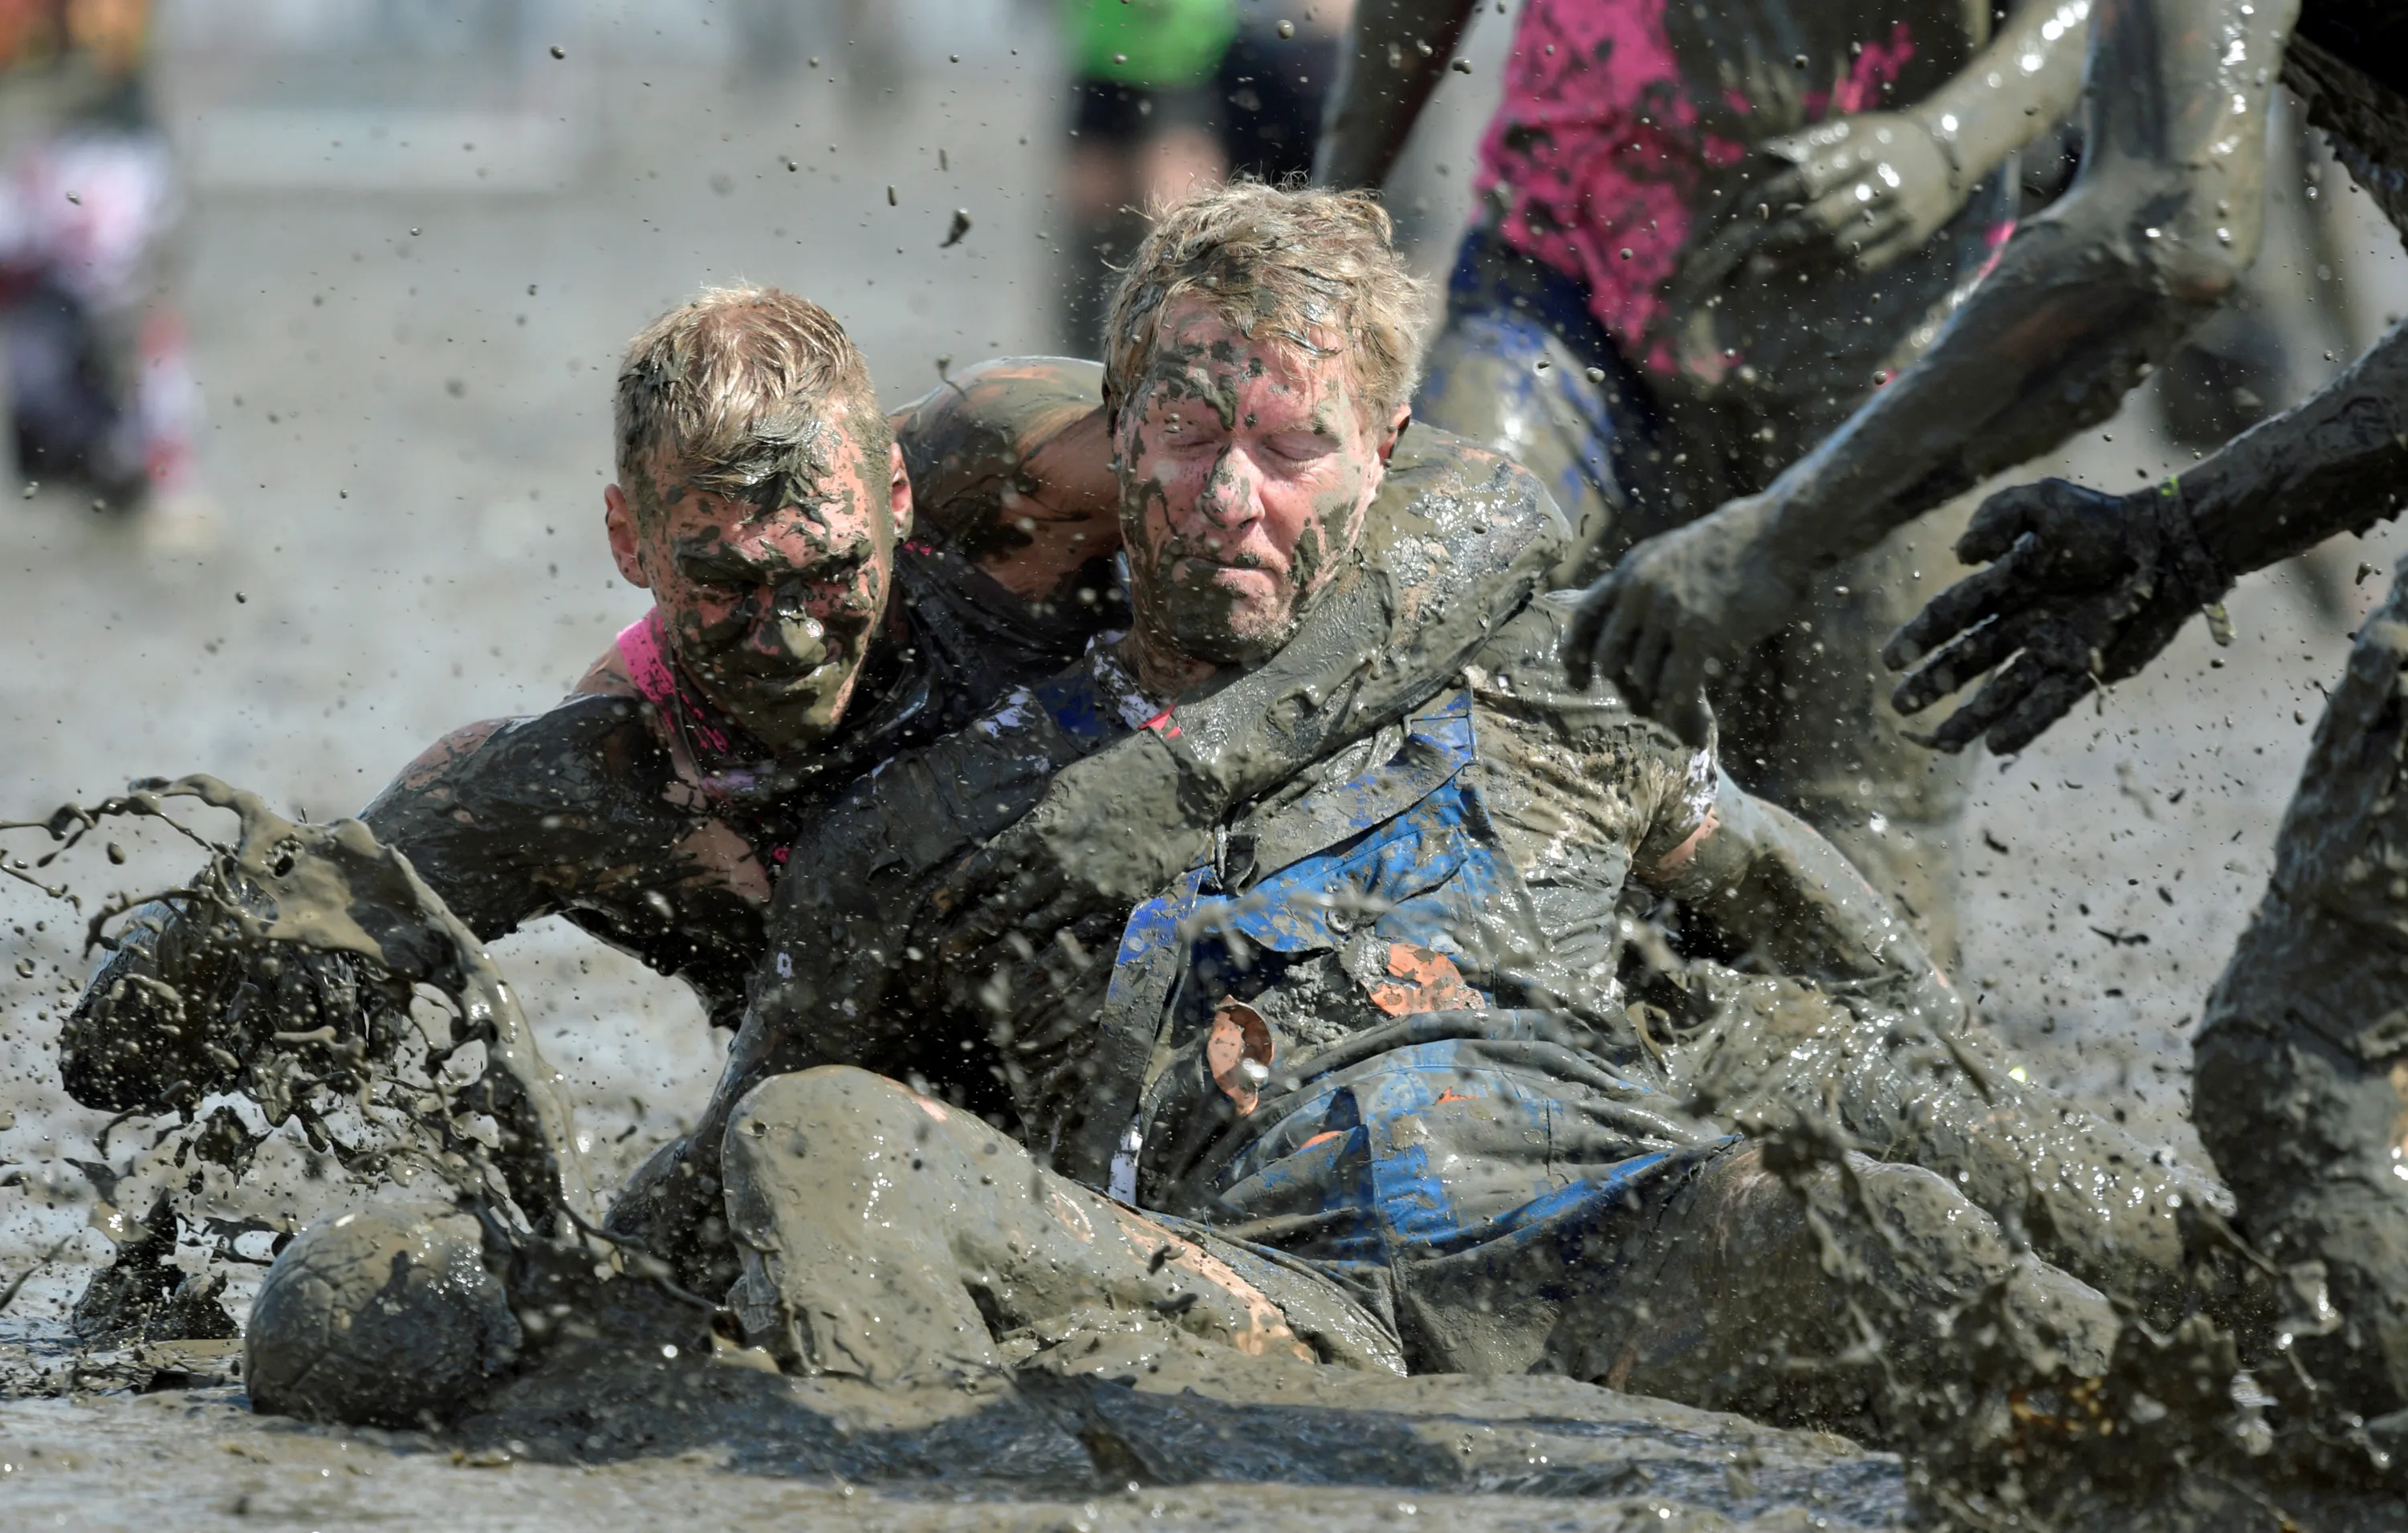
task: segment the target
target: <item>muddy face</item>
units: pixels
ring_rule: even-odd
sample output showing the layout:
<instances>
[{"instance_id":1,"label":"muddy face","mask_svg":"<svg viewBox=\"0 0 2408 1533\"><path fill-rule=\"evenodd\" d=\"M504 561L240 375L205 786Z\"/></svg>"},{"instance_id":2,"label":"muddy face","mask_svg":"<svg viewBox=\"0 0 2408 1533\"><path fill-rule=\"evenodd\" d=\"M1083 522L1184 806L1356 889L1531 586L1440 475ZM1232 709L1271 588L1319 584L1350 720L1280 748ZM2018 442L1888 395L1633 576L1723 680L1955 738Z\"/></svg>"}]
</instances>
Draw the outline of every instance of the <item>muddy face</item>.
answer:
<instances>
[{"instance_id":1,"label":"muddy face","mask_svg":"<svg viewBox=\"0 0 2408 1533\"><path fill-rule=\"evenodd\" d=\"M1354 547L1406 411L1370 421L1353 394L1343 337L1317 332L1312 351L1266 337L1250 337L1196 300L1167 309L1154 353L1139 388L1121 405L1115 430L1123 533L1129 557L1139 640L1153 671L1202 669L1254 661L1277 651L1293 635L1304 609Z\"/></svg>"},{"instance_id":2,"label":"muddy face","mask_svg":"<svg viewBox=\"0 0 2408 1533\"><path fill-rule=\"evenodd\" d=\"M844 426L841 406L805 440L791 445L792 464L763 477L759 488L731 488L728 474L690 465L656 466L635 483L605 492L612 548L623 576L655 594L678 660L708 697L773 749L781 752L820 740L835 728L849 703L891 589L895 546L910 529L910 497L898 450L875 466Z\"/></svg>"}]
</instances>

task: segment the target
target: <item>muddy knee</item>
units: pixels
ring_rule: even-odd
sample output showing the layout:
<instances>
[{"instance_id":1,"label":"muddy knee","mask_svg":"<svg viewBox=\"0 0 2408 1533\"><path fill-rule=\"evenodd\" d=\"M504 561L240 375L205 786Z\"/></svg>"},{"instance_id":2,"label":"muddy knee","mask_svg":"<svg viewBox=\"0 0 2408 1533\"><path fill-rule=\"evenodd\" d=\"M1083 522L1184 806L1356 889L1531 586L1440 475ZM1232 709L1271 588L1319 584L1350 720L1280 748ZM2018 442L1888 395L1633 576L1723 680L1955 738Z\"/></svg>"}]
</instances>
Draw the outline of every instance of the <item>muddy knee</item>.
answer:
<instances>
[{"instance_id":1,"label":"muddy knee","mask_svg":"<svg viewBox=\"0 0 2408 1533\"><path fill-rule=\"evenodd\" d=\"M821 1160L832 1175L886 1154L928 1145L937 1136L954 1137L967 1114L921 1096L891 1079L852 1067L823 1067L772 1078L743 1096L731 1114L723 1149L732 1177L738 1163L758 1163L766 1153Z\"/></svg>"},{"instance_id":2,"label":"muddy knee","mask_svg":"<svg viewBox=\"0 0 2408 1533\"><path fill-rule=\"evenodd\" d=\"M474 1403L516 1357L523 1337L502 1284L483 1265L481 1233L474 1217L445 1209L362 1211L311 1225L279 1254L258 1293L246 1335L246 1374L253 1408L263 1412L365 1425L414 1426L452 1417Z\"/></svg>"}]
</instances>

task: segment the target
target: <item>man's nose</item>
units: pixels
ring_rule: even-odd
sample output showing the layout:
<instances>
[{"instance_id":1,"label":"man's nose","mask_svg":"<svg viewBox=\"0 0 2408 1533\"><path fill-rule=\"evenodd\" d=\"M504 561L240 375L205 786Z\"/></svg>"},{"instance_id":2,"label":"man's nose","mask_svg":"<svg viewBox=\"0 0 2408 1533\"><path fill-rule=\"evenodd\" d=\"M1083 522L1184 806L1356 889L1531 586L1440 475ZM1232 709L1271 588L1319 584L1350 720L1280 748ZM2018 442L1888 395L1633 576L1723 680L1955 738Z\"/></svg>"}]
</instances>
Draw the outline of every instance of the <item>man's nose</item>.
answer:
<instances>
[{"instance_id":1,"label":"man's nose","mask_svg":"<svg viewBox=\"0 0 2408 1533\"><path fill-rule=\"evenodd\" d=\"M1233 445L1226 450L1214 460L1197 501L1197 509L1208 523L1220 528L1241 528L1262 518L1261 477L1249 458Z\"/></svg>"},{"instance_id":2,"label":"man's nose","mask_svg":"<svg viewBox=\"0 0 2408 1533\"><path fill-rule=\"evenodd\" d=\"M825 656L828 645L827 610L826 593L803 580L793 579L762 587L754 596L755 619L749 636L750 645L762 655L814 665Z\"/></svg>"}]
</instances>

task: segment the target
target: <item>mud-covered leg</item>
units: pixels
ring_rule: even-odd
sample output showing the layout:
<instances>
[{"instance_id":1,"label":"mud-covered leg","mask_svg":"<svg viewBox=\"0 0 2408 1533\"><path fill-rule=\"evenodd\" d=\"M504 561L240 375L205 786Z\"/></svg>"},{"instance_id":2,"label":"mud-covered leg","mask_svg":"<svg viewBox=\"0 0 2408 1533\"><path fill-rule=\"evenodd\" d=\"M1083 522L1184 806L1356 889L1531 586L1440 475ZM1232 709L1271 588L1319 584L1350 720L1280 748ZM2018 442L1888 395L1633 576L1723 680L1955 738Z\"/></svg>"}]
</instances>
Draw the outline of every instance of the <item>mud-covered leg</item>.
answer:
<instances>
[{"instance_id":1,"label":"mud-covered leg","mask_svg":"<svg viewBox=\"0 0 2408 1533\"><path fill-rule=\"evenodd\" d=\"M2243 1231L2284 1266L2320 1262L2333 1313L2324 1335L2312 1303L2301 1307L2294 1343L2308 1372L2337 1394L2339 1406L2372 1419L2408 1408L2408 796L2402 767L2408 657L2408 565L2401 566L2386 604L2362 625L2345 674L2318 724L2300 784L2280 830L2272 883L2210 998L2195 1052L2194 1118L2201 1138L2237 1197ZM2311 1269L2293 1287L2314 1288Z\"/></svg>"},{"instance_id":2,"label":"mud-covered leg","mask_svg":"<svg viewBox=\"0 0 2408 1533\"><path fill-rule=\"evenodd\" d=\"M1564 1275L1569 1297L1552 1348L1554 1365L1575 1376L1678 1400L1842 1429L1881 1440L1911 1442L2024 1385L2103 1375L2117 1328L2111 1305L2089 1287L2009 1246L1993 1222L1934 1173L1857 1155L1785 1178L1768 1168L1765 1149L1752 1144L1709 1161L1644 1227L1615 1243L1580 1252Z\"/></svg>"},{"instance_id":3,"label":"mud-covered leg","mask_svg":"<svg viewBox=\"0 0 2408 1533\"><path fill-rule=\"evenodd\" d=\"M1941 1175L2048 1262L2138 1308L2157 1326L2170 1326L2198 1294L2186 1231L2201 1211L2229 1212L2230 1197L2208 1177L2159 1156L2121 1129L2013 1077L2014 1061L1979 1031L1948 1032L1882 1006L1846 1003L1791 981L1755 978L1718 997L1715 1021L1672 1051L1676 1085L1743 1121L1828 1121L1854 1144L1879 1159L1920 1167Z\"/></svg>"},{"instance_id":4,"label":"mud-covered leg","mask_svg":"<svg viewBox=\"0 0 2408 1533\"><path fill-rule=\"evenodd\" d=\"M1075 1182L1039 1168L1016 1143L968 1114L860 1069L829 1067L776 1078L749 1093L732 1115L724 1151L729 1221L746 1267L732 1300L748 1332L800 1369L887 1381L991 1371L1010 1361L1000 1340L1095 1313L1168 1327L1249 1354L1316 1361L1269 1298L1211 1252Z\"/></svg>"},{"instance_id":5,"label":"mud-covered leg","mask_svg":"<svg viewBox=\"0 0 2408 1533\"><path fill-rule=\"evenodd\" d=\"M1513 307L1487 265L1512 259L1492 251L1469 253L1455 278L1446 324L1426 356L1424 380L1414 401L1415 417L1513 459L1538 477L1574 528L1569 558L1551 574L1553 585L1572 584L1635 541L1630 507L1616 476L1616 419L1637 414L1637 405L1614 373L1598 382L1587 375L1596 359L1571 345L1530 311Z\"/></svg>"}]
</instances>

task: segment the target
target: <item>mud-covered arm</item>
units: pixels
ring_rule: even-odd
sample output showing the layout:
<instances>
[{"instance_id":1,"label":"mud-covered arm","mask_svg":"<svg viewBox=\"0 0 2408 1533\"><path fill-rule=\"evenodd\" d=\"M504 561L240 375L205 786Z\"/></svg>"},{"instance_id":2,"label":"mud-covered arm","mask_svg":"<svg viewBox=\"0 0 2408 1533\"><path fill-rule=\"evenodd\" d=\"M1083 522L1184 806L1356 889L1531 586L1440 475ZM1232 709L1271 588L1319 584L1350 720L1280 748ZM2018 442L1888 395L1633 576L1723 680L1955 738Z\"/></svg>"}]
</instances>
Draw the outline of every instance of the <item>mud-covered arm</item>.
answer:
<instances>
[{"instance_id":1,"label":"mud-covered arm","mask_svg":"<svg viewBox=\"0 0 2408 1533\"><path fill-rule=\"evenodd\" d=\"M970 858L937 890L935 910L963 913L953 930L930 937L960 954L1008 933L1050 933L1104 909L1134 907L1191 862L1228 810L1284 782L1297 770L1426 703L1540 586L1570 539L1562 515L1533 477L1505 459L1418 426L1398 450L1369 521L1359 566L1307 612L1294 638L1264 664L1056 774L1037 807Z\"/></svg>"},{"instance_id":2,"label":"mud-covered arm","mask_svg":"<svg viewBox=\"0 0 2408 1533\"><path fill-rule=\"evenodd\" d=\"M2308 402L2255 428L2175 480L2127 495L2053 480L2000 492L1985 502L1956 546L1964 560L1995 562L1941 595L1891 639L1884 657L1894 668L1917 666L1894 695L1901 711L1918 712L1990 672L1982 689L1932 732L1932 744L1953 752L1983 738L1998 754L2017 752L2096 687L2137 674L2203 609L2218 602L2236 578L2395 515L2408 488L2408 328L2399 327Z\"/></svg>"},{"instance_id":3,"label":"mud-covered arm","mask_svg":"<svg viewBox=\"0 0 2408 1533\"><path fill-rule=\"evenodd\" d=\"M1400 155L1413 125L1449 64L1478 0L1359 0L1340 46L1339 74L1328 99L1312 177L1315 184L1340 189L1380 188Z\"/></svg>"},{"instance_id":4,"label":"mud-covered arm","mask_svg":"<svg viewBox=\"0 0 2408 1533\"><path fill-rule=\"evenodd\" d=\"M2397 514L2408 487L2408 324L2396 325L2344 372L2301 405L2254 428L2178 479L2178 493L2205 551L2225 580L2294 557L2339 533L2358 533Z\"/></svg>"},{"instance_id":5,"label":"mud-covered arm","mask_svg":"<svg viewBox=\"0 0 2408 1533\"><path fill-rule=\"evenodd\" d=\"M2128 391L2234 287L2258 248L2262 227L2266 108L2298 0L2108 0L2098 7L2085 88L2087 156L2072 191L2008 244L1997 269L1978 287L1925 355L1765 492L1640 546L1593 588L1566 658L1580 675L1594 666L1643 709L1696 692L1714 662L1742 653L1789 620L1818 578L1924 510L2111 414Z\"/></svg>"},{"instance_id":6,"label":"mud-covered arm","mask_svg":"<svg viewBox=\"0 0 2408 1533\"><path fill-rule=\"evenodd\" d=\"M1691 832L1660 855L1648 844L1633 872L1641 882L1679 901L1688 912L1711 924L1742 956L1742 967L1844 985L1876 984L1904 992L1900 998L1935 1009L1934 1018L1961 1010L1961 999L1939 973L1906 923L1831 843L1790 813L1745 793L1716 769L1712 806Z\"/></svg>"},{"instance_id":7,"label":"mud-covered arm","mask_svg":"<svg viewBox=\"0 0 2408 1533\"><path fill-rule=\"evenodd\" d=\"M1968 190L2044 130L2070 115L2079 103L2091 7L2084 0L2020 0L1984 51L1939 90L1908 110L1949 153L1960 190Z\"/></svg>"}]
</instances>

